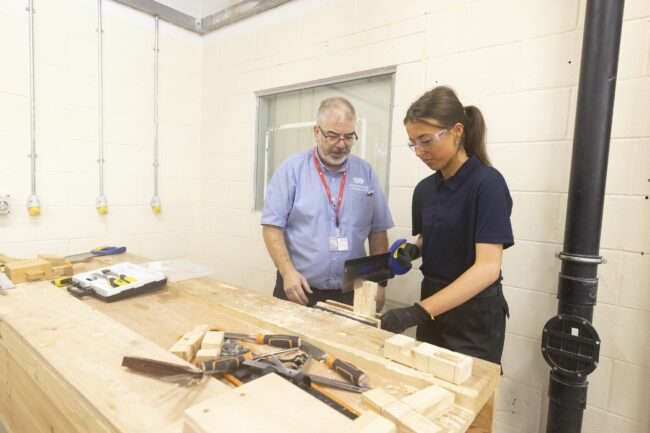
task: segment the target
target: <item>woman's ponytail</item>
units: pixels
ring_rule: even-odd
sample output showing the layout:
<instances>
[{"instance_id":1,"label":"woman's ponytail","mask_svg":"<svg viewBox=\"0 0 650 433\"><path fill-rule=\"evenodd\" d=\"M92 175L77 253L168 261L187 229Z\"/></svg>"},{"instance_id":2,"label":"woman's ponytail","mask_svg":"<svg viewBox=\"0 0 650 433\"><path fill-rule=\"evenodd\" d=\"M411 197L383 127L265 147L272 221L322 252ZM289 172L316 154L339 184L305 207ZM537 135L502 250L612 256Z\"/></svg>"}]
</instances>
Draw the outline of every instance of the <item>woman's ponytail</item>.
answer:
<instances>
[{"instance_id":1,"label":"woman's ponytail","mask_svg":"<svg viewBox=\"0 0 650 433\"><path fill-rule=\"evenodd\" d=\"M486 127L484 118L481 112L476 106L471 105L464 107L465 118L466 119L463 143L465 150L468 156L475 155L486 165L491 166L491 162L487 153L486 144Z\"/></svg>"}]
</instances>

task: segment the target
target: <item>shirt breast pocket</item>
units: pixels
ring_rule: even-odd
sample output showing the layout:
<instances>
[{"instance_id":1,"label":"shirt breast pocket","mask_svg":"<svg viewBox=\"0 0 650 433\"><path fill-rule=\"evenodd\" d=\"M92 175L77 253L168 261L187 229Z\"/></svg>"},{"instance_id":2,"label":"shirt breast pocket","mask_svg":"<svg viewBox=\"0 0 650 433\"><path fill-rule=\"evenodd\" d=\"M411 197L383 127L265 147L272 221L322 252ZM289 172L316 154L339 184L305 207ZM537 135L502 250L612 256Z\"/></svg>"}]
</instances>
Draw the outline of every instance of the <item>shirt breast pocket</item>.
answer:
<instances>
[{"instance_id":1,"label":"shirt breast pocket","mask_svg":"<svg viewBox=\"0 0 650 433\"><path fill-rule=\"evenodd\" d=\"M349 195L343 200L347 202L343 210L349 214L344 216L345 220L350 224L361 229L369 230L371 226L374 209L374 202L373 195L368 190L362 189L350 188Z\"/></svg>"}]
</instances>

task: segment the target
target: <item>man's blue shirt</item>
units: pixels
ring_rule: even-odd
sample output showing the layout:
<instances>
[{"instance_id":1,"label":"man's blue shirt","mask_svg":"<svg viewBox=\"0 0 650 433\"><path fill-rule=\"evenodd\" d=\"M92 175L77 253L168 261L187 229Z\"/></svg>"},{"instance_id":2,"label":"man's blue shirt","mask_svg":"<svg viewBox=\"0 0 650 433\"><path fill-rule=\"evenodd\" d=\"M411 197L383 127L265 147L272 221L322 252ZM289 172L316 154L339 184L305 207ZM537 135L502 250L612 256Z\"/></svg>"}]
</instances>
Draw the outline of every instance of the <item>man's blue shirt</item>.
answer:
<instances>
[{"instance_id":1,"label":"man's blue shirt","mask_svg":"<svg viewBox=\"0 0 650 433\"><path fill-rule=\"evenodd\" d=\"M284 228L285 241L292 261L297 270L305 277L311 286L321 289L341 289L343 269L345 260L366 256L364 243L370 233L384 231L393 227L393 221L375 172L367 162L351 154L345 163L335 172L328 170L317 155L317 159L334 200L338 200L343 171L347 170L343 199L339 215L340 221L337 235L348 239L349 251L329 251L329 238L337 236L335 212L330 202L313 160L314 149L289 157L276 170L267 188L261 224Z\"/></svg>"}]
</instances>

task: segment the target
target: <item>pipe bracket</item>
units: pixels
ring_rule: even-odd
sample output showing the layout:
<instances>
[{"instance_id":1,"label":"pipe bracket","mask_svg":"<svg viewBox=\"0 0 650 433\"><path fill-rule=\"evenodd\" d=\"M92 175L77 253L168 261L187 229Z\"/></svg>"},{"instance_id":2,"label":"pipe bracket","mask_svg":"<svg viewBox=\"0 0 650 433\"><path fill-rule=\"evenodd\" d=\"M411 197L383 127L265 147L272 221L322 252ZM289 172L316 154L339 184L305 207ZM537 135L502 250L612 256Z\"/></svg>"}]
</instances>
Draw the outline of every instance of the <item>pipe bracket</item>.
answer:
<instances>
[{"instance_id":1,"label":"pipe bracket","mask_svg":"<svg viewBox=\"0 0 650 433\"><path fill-rule=\"evenodd\" d=\"M561 260L572 261L570 262L589 264L607 264L607 260L604 256L584 255L572 254L563 252L556 252L555 257Z\"/></svg>"}]
</instances>

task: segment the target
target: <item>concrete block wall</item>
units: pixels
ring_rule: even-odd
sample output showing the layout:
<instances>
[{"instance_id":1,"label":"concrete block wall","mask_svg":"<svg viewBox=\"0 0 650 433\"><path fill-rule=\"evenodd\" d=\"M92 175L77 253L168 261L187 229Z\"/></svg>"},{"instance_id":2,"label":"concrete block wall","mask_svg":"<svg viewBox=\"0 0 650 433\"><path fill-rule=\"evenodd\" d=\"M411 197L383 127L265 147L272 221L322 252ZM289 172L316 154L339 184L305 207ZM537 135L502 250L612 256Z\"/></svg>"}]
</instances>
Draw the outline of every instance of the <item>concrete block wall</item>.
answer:
<instances>
[{"instance_id":1,"label":"concrete block wall","mask_svg":"<svg viewBox=\"0 0 650 433\"><path fill-rule=\"evenodd\" d=\"M486 115L490 156L509 184L514 202L513 223L517 245L505 253L503 269L505 289L511 312L503 361L505 373L500 390L497 432L529 433L546 431L548 369L539 351L542 325L555 314L557 279L560 264L554 255L562 246L586 0L365 0L299 0L204 37L203 82L201 256L215 267L221 280L270 294L274 281L274 267L262 243L259 212L253 212L255 92L388 66L396 67L388 199L397 227L390 231L391 239L410 236L412 190L419 180L431 173L405 147L406 136L401 120L410 102L435 84L449 84L457 90L465 104L477 104ZM650 412L645 394L650 374L650 171L650 3L646 0L626 1L601 248L609 263L600 268L599 303L595 312L595 324L603 340L600 365L592 376L583 432L647 432ZM409 304L418 299L419 276L414 272L389 284L388 297Z\"/></svg>"},{"instance_id":2,"label":"concrete block wall","mask_svg":"<svg viewBox=\"0 0 650 433\"><path fill-rule=\"evenodd\" d=\"M11 194L12 213L0 216L0 252L19 257L32 257L39 253L64 254L83 252L100 245L127 245L130 251L152 258L195 256L199 250L201 111L202 40L199 36L165 23L160 22L159 93L160 194L164 212L155 216L148 205L153 192L153 63L154 18L108 0L103 2L104 54L104 90L105 192L109 205L109 214L100 217L95 210L95 199L99 192L98 163L98 114L97 25L96 2L77 0L34 0L35 79L37 168L36 191L43 205L40 217L29 217L25 205L30 189L29 161L28 26L27 0L2 0L0 4L0 193Z\"/></svg>"}]
</instances>

